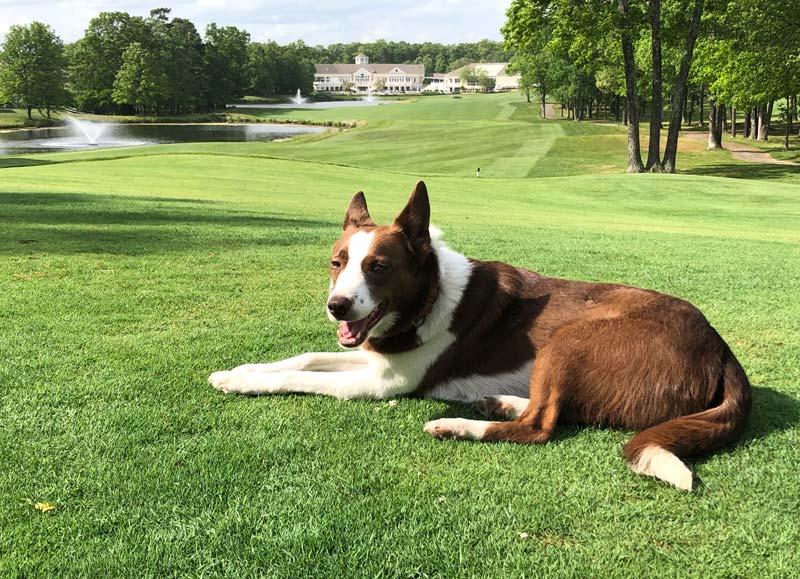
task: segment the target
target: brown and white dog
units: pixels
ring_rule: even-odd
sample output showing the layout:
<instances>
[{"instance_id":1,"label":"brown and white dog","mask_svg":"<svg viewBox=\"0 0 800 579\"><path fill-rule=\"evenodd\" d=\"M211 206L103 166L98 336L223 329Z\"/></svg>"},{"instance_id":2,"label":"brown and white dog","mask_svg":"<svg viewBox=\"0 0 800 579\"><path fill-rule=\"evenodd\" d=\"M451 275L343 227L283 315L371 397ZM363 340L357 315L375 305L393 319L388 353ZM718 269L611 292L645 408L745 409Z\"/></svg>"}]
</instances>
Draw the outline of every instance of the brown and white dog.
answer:
<instances>
[{"instance_id":1,"label":"brown and white dog","mask_svg":"<svg viewBox=\"0 0 800 579\"><path fill-rule=\"evenodd\" d=\"M617 427L641 431L624 447L624 456L635 472L657 477L681 489L692 490L693 475L681 459L704 454L732 442L741 432L751 408L751 390L746 374L729 348L696 307L675 297L623 285L588 283L550 278L502 263L471 260L449 249L429 223L430 209L426 186L418 182L405 208L390 226L377 226L370 217L363 192L355 194L346 212L342 236L333 248L330 266L331 284L327 306L330 319L339 323L339 344L359 350L337 353L308 353L277 363L246 365L212 374L209 381L223 392L248 394L303 393L325 394L344 399L363 398L383 399L410 394L477 404L485 415L504 420L492 421L445 418L428 422L423 429L433 437L542 444L552 438L557 422Z\"/></svg>"}]
</instances>

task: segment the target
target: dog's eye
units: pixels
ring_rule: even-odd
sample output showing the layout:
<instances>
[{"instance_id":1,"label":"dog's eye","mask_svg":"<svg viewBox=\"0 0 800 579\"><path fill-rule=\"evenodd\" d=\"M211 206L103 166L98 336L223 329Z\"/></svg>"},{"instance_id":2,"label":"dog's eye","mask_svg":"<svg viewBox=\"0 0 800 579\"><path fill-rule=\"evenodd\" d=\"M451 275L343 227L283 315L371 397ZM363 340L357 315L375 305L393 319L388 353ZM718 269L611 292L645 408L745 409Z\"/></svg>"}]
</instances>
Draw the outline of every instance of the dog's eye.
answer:
<instances>
[{"instance_id":1,"label":"dog's eye","mask_svg":"<svg viewBox=\"0 0 800 579\"><path fill-rule=\"evenodd\" d=\"M372 265L371 270L374 273L379 273L383 272L388 269L388 266L384 264L380 263L376 263Z\"/></svg>"},{"instance_id":2,"label":"dog's eye","mask_svg":"<svg viewBox=\"0 0 800 579\"><path fill-rule=\"evenodd\" d=\"M332 260L330 266L334 269L338 269L341 267L341 263L337 260Z\"/></svg>"}]
</instances>

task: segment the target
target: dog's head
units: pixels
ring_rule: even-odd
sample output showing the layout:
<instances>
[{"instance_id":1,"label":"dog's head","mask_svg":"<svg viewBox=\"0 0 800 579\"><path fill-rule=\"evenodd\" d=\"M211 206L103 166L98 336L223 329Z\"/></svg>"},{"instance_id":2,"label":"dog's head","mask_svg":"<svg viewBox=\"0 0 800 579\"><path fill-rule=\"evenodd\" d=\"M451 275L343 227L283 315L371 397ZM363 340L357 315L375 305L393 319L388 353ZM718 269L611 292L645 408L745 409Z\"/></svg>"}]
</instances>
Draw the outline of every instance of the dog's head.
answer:
<instances>
[{"instance_id":1,"label":"dog's head","mask_svg":"<svg viewBox=\"0 0 800 579\"><path fill-rule=\"evenodd\" d=\"M379 226L371 219L363 192L359 192L352 198L345 216L342 235L333 247L330 268L331 281L327 308L330 321L339 322L339 344L347 348L359 346L369 338L385 337L409 330L429 313L432 302L436 299L438 268L430 237L430 208L426 185L420 181L416 185L407 204L390 226Z\"/></svg>"}]
</instances>

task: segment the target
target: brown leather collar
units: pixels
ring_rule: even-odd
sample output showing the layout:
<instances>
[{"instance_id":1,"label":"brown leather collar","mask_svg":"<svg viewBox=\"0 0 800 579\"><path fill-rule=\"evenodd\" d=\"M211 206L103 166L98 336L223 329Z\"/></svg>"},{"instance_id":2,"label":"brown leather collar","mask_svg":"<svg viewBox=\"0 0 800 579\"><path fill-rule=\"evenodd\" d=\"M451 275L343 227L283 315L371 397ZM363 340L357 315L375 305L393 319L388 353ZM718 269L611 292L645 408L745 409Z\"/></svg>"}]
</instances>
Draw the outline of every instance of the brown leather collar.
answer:
<instances>
[{"instance_id":1,"label":"brown leather collar","mask_svg":"<svg viewBox=\"0 0 800 579\"><path fill-rule=\"evenodd\" d=\"M390 338L401 335L413 329L417 329L423 325L426 319L431 312L440 294L440 288L434 285L430 290L425 304L415 317L409 322L395 328L377 338L377 340L383 341Z\"/></svg>"},{"instance_id":2,"label":"brown leather collar","mask_svg":"<svg viewBox=\"0 0 800 579\"><path fill-rule=\"evenodd\" d=\"M421 311L412 322L413 327L418 328L424 324L425 320L432 310L440 294L440 289L438 285L432 287L430 291L425 305Z\"/></svg>"}]
</instances>

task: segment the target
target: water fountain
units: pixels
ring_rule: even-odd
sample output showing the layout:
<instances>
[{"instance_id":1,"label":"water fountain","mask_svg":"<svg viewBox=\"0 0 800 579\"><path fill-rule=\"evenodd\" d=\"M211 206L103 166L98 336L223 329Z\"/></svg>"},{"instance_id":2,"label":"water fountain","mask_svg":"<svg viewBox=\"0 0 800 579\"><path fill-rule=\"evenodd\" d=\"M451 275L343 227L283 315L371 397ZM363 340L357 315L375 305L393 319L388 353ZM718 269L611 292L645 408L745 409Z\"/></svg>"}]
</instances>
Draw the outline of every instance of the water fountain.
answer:
<instances>
[{"instance_id":1,"label":"water fountain","mask_svg":"<svg viewBox=\"0 0 800 579\"><path fill-rule=\"evenodd\" d=\"M295 97L291 98L292 102L298 105L305 103L307 99L303 97L302 97L300 89L298 87Z\"/></svg>"},{"instance_id":2,"label":"water fountain","mask_svg":"<svg viewBox=\"0 0 800 579\"><path fill-rule=\"evenodd\" d=\"M368 103L372 103L374 102L374 98L372 94L373 89L371 88L373 87L369 87L367 97L364 98L364 101Z\"/></svg>"},{"instance_id":3,"label":"water fountain","mask_svg":"<svg viewBox=\"0 0 800 579\"><path fill-rule=\"evenodd\" d=\"M66 119L69 126L85 137L88 145L97 147L99 139L109 126L109 123L101 123L79 120L73 117L69 116Z\"/></svg>"}]
</instances>

